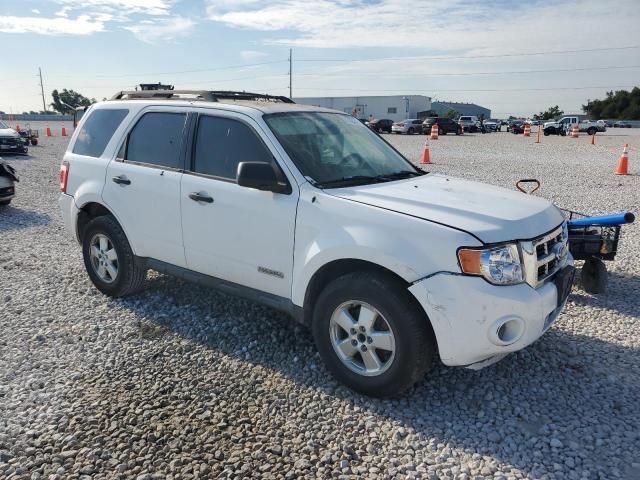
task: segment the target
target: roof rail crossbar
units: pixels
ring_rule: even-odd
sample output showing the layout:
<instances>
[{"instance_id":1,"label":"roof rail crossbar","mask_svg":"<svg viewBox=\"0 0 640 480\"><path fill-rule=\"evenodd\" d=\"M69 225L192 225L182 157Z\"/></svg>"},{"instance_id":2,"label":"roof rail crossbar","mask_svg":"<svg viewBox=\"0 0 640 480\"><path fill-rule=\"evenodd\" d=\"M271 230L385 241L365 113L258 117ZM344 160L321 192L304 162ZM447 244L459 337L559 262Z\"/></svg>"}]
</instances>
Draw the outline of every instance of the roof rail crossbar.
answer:
<instances>
[{"instance_id":1,"label":"roof rail crossbar","mask_svg":"<svg viewBox=\"0 0 640 480\"><path fill-rule=\"evenodd\" d=\"M227 100L262 101L271 102L294 103L290 98L283 96L276 96L265 94L261 94L246 92L224 91L192 90L136 90L132 91L121 91L116 93L110 100L155 99L168 99L183 100L188 99L193 100L214 102Z\"/></svg>"}]
</instances>

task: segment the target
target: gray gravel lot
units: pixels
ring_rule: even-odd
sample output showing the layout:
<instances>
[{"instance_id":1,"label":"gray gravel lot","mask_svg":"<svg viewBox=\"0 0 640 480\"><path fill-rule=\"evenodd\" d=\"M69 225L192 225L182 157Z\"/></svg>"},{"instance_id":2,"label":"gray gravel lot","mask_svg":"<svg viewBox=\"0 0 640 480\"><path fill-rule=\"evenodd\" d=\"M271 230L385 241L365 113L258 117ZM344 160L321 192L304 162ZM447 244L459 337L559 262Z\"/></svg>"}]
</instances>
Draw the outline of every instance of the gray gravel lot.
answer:
<instances>
[{"instance_id":1,"label":"gray gravel lot","mask_svg":"<svg viewBox=\"0 0 640 480\"><path fill-rule=\"evenodd\" d=\"M111 300L92 287L83 267L80 249L63 228L57 205L59 164L67 139L54 137L31 149L31 157L9 159L21 176L16 200L0 216L0 478L303 478L520 478L581 479L640 478L640 224L625 227L619 257L610 264L609 293L594 297L575 287L565 312L550 331L531 347L478 372L439 366L408 394L394 400L374 400L355 394L334 382L321 363L308 332L276 311L150 272L147 291L125 299ZM544 184L539 194L567 208L593 213L640 209L640 130L610 131L591 145L582 138L543 137L542 144L507 133L442 137L431 143L432 170L511 187L517 178L536 177ZM414 161L419 159L425 136L384 136ZM613 174L623 143L630 143L630 171L636 175L621 177Z\"/></svg>"}]
</instances>

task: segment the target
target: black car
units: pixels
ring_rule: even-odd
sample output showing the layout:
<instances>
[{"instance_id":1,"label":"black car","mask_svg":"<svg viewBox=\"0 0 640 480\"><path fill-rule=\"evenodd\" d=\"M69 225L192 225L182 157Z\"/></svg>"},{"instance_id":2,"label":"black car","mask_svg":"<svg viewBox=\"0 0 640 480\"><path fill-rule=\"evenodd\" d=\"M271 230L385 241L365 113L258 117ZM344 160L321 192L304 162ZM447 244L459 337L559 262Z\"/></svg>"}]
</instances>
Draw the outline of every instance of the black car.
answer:
<instances>
[{"instance_id":1,"label":"black car","mask_svg":"<svg viewBox=\"0 0 640 480\"><path fill-rule=\"evenodd\" d=\"M524 131L524 127L525 123L526 122L517 120L510 123L508 130L514 134L522 134Z\"/></svg>"},{"instance_id":2,"label":"black car","mask_svg":"<svg viewBox=\"0 0 640 480\"><path fill-rule=\"evenodd\" d=\"M425 119L422 125L423 131L427 135L431 133L431 129L433 125L437 123L439 132L438 131L439 135L445 135L448 133L453 133L459 136L462 132L462 127L458 123L453 120L448 118L438 117L430 117Z\"/></svg>"},{"instance_id":3,"label":"black car","mask_svg":"<svg viewBox=\"0 0 640 480\"><path fill-rule=\"evenodd\" d=\"M615 123L614 121L613 127L618 128L632 128L632 126L629 122L623 121L616 121Z\"/></svg>"},{"instance_id":4,"label":"black car","mask_svg":"<svg viewBox=\"0 0 640 480\"><path fill-rule=\"evenodd\" d=\"M391 133L392 126L394 122L389 119L374 119L367 123L368 127L375 131L379 133L385 132L387 133Z\"/></svg>"}]
</instances>

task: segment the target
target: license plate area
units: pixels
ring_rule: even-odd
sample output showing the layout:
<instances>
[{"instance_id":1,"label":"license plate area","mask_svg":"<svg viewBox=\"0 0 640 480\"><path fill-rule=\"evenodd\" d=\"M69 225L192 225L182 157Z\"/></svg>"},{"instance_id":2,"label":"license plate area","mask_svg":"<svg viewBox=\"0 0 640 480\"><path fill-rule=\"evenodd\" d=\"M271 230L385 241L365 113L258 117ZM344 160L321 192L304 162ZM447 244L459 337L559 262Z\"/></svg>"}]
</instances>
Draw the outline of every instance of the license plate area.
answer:
<instances>
[{"instance_id":1,"label":"license plate area","mask_svg":"<svg viewBox=\"0 0 640 480\"><path fill-rule=\"evenodd\" d=\"M557 307L561 306L565 301L570 293L572 288L575 272L575 267L568 265L563 268L559 271L556 274L553 281L557 289Z\"/></svg>"}]
</instances>

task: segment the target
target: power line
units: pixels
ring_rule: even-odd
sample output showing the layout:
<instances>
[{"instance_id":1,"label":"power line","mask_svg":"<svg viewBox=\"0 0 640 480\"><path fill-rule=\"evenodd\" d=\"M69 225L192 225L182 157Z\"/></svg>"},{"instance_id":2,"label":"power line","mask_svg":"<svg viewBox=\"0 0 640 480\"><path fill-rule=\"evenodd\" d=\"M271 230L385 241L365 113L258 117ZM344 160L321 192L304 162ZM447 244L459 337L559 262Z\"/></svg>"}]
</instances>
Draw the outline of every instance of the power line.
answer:
<instances>
[{"instance_id":1,"label":"power line","mask_svg":"<svg viewBox=\"0 0 640 480\"><path fill-rule=\"evenodd\" d=\"M587 49L551 51L505 54L485 55L446 56L401 56L383 57L364 59L298 59L297 62L361 62L387 60L406 60L410 59L423 60L441 60L464 59L498 58L527 56L546 55L593 52L621 50L635 49L640 48L637 44L636 46L614 47Z\"/></svg>"},{"instance_id":2,"label":"power line","mask_svg":"<svg viewBox=\"0 0 640 480\"><path fill-rule=\"evenodd\" d=\"M196 73L218 71L249 67L263 66L288 62L288 60L279 60L277 61L264 62L249 64L231 65L222 67L199 69L176 71L154 72L133 73L117 75L92 75L96 78L118 78L140 76L169 75L173 75L191 73ZM65 75L60 77L65 77L65 78L78 76L76 75Z\"/></svg>"},{"instance_id":3,"label":"power line","mask_svg":"<svg viewBox=\"0 0 640 480\"><path fill-rule=\"evenodd\" d=\"M616 86L599 86L569 87L530 88L498 89L436 89L438 93L443 92L494 92L517 91L543 91L566 90L606 89L621 88L632 88L636 85L620 85ZM374 92L397 92L404 89L360 89L338 88L326 88L318 86L312 87L297 87L301 90L315 90L338 91ZM433 92L431 90L413 90L414 92L427 93Z\"/></svg>"},{"instance_id":4,"label":"power line","mask_svg":"<svg viewBox=\"0 0 640 480\"><path fill-rule=\"evenodd\" d=\"M640 68L640 65L634 65L630 66L627 65L623 66L590 67L563 69L526 70L522 71L479 72L465 72L425 74L420 73L406 74L363 73L353 73L349 72L325 74L317 73L305 73L297 74L300 76L336 77L345 76L369 76L374 75L378 76L417 77L465 76L488 75L519 74L542 73L565 72L585 71L596 70L623 69L629 69Z\"/></svg>"}]
</instances>

